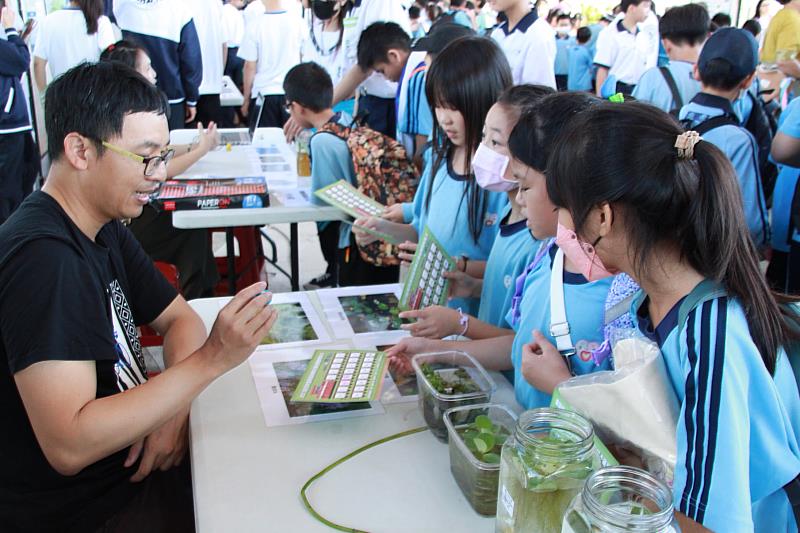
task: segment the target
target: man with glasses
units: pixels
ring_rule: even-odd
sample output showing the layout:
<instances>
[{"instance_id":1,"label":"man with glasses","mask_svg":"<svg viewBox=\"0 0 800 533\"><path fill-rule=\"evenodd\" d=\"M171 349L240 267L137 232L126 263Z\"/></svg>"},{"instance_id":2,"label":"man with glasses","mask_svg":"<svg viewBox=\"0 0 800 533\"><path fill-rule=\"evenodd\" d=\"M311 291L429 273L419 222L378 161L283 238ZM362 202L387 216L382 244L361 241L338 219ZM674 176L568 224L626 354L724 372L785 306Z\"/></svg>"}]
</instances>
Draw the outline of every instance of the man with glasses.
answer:
<instances>
[{"instance_id":1,"label":"man with glasses","mask_svg":"<svg viewBox=\"0 0 800 533\"><path fill-rule=\"evenodd\" d=\"M222 310L207 339L202 321L161 275L120 220L137 217L166 177L166 163L170 158L165 102L156 88L128 66L106 63L78 65L50 84L46 96L46 128L52 164L43 190L31 194L0 229L0 418L0 523L5 531L193 531L193 510L187 462L183 461L187 442L187 419L190 403L211 381L244 361L268 332L276 316L261 282L242 291ZM148 376L136 328L147 323L164 337L165 371L150 380Z\"/></svg>"}]
</instances>

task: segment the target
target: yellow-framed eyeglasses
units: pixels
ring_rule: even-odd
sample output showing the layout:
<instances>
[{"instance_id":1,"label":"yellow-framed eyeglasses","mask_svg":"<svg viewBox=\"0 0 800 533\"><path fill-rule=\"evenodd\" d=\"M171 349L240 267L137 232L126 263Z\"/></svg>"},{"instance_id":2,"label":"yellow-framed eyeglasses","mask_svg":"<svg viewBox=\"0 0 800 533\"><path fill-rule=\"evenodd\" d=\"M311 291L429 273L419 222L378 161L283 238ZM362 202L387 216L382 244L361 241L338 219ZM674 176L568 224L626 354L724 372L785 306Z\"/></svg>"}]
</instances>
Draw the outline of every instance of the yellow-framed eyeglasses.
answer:
<instances>
[{"instance_id":1,"label":"yellow-framed eyeglasses","mask_svg":"<svg viewBox=\"0 0 800 533\"><path fill-rule=\"evenodd\" d=\"M101 141L103 146L116 153L145 165L144 175L149 177L154 175L161 164L167 165L176 152L172 149L167 149L160 154L155 156L146 157L136 154L107 142Z\"/></svg>"}]
</instances>

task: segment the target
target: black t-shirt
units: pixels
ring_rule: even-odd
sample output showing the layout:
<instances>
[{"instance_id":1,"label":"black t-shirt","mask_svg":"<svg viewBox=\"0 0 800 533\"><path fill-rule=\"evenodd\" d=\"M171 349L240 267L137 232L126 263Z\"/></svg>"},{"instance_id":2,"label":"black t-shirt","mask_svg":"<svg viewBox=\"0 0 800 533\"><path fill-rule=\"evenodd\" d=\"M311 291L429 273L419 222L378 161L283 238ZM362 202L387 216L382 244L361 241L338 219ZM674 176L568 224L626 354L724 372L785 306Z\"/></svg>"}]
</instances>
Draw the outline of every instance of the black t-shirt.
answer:
<instances>
[{"instance_id":1,"label":"black t-shirt","mask_svg":"<svg viewBox=\"0 0 800 533\"><path fill-rule=\"evenodd\" d=\"M83 234L51 196L36 191L0 228L0 410L0 531L92 531L119 509L139 488L128 480L138 465L126 469L123 465L129 449L122 450L89 466L74 476L62 476L49 465L36 439L14 381L14 373L45 360L96 361L97 398L113 395L144 382L147 377L136 327L153 321L176 298L176 292L158 271L128 230L118 220L104 225L93 242Z\"/></svg>"}]
</instances>

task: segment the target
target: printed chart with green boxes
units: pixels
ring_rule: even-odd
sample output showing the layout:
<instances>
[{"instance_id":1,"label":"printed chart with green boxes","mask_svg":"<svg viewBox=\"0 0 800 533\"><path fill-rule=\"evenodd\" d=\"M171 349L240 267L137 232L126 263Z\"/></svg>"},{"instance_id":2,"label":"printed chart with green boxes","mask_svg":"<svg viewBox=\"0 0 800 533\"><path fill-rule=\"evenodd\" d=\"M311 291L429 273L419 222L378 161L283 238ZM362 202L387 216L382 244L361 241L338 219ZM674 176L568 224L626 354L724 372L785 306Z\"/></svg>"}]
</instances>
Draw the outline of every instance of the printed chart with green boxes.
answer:
<instances>
[{"instance_id":1,"label":"printed chart with green boxes","mask_svg":"<svg viewBox=\"0 0 800 533\"><path fill-rule=\"evenodd\" d=\"M388 364L388 359L385 352L356 350L316 350L297 386L291 398L291 402L336 403L374 401L380 396L381 390Z\"/></svg>"},{"instance_id":2,"label":"printed chart with green boxes","mask_svg":"<svg viewBox=\"0 0 800 533\"><path fill-rule=\"evenodd\" d=\"M329 204L343 211L355 219L372 216L379 217L384 213L385 206L362 193L346 180L341 180L315 191L315 195ZM391 244L399 244L399 240L388 234L365 227L359 226L361 230Z\"/></svg>"},{"instance_id":3,"label":"printed chart with green boxes","mask_svg":"<svg viewBox=\"0 0 800 533\"><path fill-rule=\"evenodd\" d=\"M400 306L404 309L419 309L434 305L445 305L447 301L450 281L442 276L445 272L454 271L456 267L456 263L429 229L426 226L418 243L414 258L409 270L400 299Z\"/></svg>"}]
</instances>

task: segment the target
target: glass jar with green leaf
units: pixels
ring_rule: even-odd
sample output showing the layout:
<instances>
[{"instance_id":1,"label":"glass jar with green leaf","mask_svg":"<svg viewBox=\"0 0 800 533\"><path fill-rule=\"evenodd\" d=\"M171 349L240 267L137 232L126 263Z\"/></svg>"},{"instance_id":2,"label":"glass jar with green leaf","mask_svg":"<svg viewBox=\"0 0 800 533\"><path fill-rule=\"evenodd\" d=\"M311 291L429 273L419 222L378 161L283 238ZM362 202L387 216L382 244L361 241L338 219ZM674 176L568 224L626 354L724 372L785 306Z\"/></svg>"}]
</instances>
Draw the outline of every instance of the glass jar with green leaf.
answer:
<instances>
[{"instance_id":1,"label":"glass jar with green leaf","mask_svg":"<svg viewBox=\"0 0 800 533\"><path fill-rule=\"evenodd\" d=\"M486 403L490 401L496 387L493 380L478 362L467 353L457 351L417 354L411 361L416 374L418 387L419 405L426 423L431 431L440 441L447 442L448 432L443 419L444 412L453 407Z\"/></svg>"},{"instance_id":2,"label":"glass jar with green leaf","mask_svg":"<svg viewBox=\"0 0 800 533\"><path fill-rule=\"evenodd\" d=\"M600 469L592 474L586 481L581 491L572 501L563 520L562 533L677 533L679 529L675 522L672 493L668 486L644 470L627 466L613 466Z\"/></svg>"},{"instance_id":3,"label":"glass jar with green leaf","mask_svg":"<svg viewBox=\"0 0 800 533\"><path fill-rule=\"evenodd\" d=\"M494 516L496 512L501 451L503 445L513 432L516 424L516 414L506 406L498 404L482 404L452 408L445 413L444 420L449 436L449 447L451 471L461 490L475 511L484 516Z\"/></svg>"},{"instance_id":4,"label":"glass jar with green leaf","mask_svg":"<svg viewBox=\"0 0 800 533\"><path fill-rule=\"evenodd\" d=\"M600 459L594 445L594 432L590 422L577 413L555 408L540 408L527 411L519 417L513 436L507 440L502 447L496 525L496 533L560 533L564 516L571 501L582 488L586 479L600 466Z\"/></svg>"}]
</instances>

